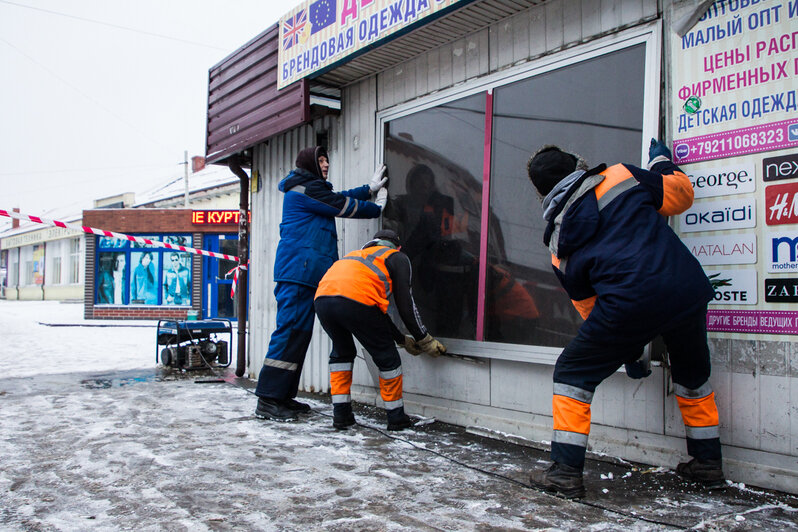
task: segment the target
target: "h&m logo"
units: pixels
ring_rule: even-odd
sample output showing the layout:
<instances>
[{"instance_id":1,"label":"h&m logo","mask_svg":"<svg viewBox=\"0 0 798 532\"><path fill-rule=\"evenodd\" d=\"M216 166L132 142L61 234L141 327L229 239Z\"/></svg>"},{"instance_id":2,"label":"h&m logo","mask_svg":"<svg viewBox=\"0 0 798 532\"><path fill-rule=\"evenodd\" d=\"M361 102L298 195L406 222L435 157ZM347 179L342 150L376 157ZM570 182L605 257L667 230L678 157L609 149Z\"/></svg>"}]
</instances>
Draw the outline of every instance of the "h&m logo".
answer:
<instances>
[{"instance_id":1,"label":"h&m logo","mask_svg":"<svg viewBox=\"0 0 798 532\"><path fill-rule=\"evenodd\" d=\"M789 155L763 159L763 181L772 181L795 178L798 178L798 154L791 154Z\"/></svg>"}]
</instances>

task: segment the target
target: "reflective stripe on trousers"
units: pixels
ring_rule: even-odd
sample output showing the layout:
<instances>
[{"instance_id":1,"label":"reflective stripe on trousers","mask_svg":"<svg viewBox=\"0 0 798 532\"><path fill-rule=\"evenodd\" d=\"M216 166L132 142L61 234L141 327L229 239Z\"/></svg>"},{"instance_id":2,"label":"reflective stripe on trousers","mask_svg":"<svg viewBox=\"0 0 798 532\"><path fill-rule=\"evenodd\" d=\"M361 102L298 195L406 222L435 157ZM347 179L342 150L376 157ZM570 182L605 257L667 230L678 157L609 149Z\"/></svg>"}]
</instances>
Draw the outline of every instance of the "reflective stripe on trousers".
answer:
<instances>
[{"instance_id":1,"label":"reflective stripe on trousers","mask_svg":"<svg viewBox=\"0 0 798 532\"><path fill-rule=\"evenodd\" d=\"M388 371L380 371L379 376L380 393L386 410L392 410L403 406L402 389L403 385L402 368L400 365L399 367Z\"/></svg>"},{"instance_id":2,"label":"reflective stripe on trousers","mask_svg":"<svg viewBox=\"0 0 798 532\"><path fill-rule=\"evenodd\" d=\"M678 384L674 384L677 402L680 409L685 426L686 436L693 439L700 440L719 438L719 418L713 390L709 382L706 382L697 389L690 389Z\"/></svg>"},{"instance_id":3,"label":"reflective stripe on trousers","mask_svg":"<svg viewBox=\"0 0 798 532\"><path fill-rule=\"evenodd\" d=\"M553 412L553 424L554 432L552 442L568 444L586 448L590 429L591 414L590 409L593 396L593 392L562 383L554 383L554 388L552 404Z\"/></svg>"},{"instance_id":4,"label":"reflective stripe on trousers","mask_svg":"<svg viewBox=\"0 0 798 532\"><path fill-rule=\"evenodd\" d=\"M351 399L350 391L352 382L352 376L353 362L346 362L344 363L333 363L329 365L330 373L331 396L333 404L350 403Z\"/></svg>"}]
</instances>

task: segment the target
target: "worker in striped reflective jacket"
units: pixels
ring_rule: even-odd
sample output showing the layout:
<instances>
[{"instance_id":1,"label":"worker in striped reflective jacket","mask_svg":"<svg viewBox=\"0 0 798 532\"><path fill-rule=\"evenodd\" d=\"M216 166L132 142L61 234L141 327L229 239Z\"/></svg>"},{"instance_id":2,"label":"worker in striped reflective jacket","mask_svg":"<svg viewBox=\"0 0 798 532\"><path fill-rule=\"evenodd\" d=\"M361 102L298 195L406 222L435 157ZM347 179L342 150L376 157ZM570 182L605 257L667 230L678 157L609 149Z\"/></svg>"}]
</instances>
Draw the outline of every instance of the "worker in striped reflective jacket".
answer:
<instances>
[{"instance_id":1,"label":"worker in striped reflective jacket","mask_svg":"<svg viewBox=\"0 0 798 532\"><path fill-rule=\"evenodd\" d=\"M628 376L640 378L651 372L639 363L646 344L660 334L666 344L675 391L686 430L687 452L693 459L677 465L677 474L711 489L726 486L722 470L718 412L709 379L710 361L706 330L706 309L715 292L702 268L668 224L666 217L683 212L693 204L693 188L688 178L671 160L671 153L663 143L652 139L648 170L625 164L589 168L580 157L553 146L544 146L528 161L528 175L542 198L546 228L543 240L551 252L554 271L585 321L559 357L554 370L552 464L547 470L534 471L531 483L567 497L584 496L582 473L590 428L591 402L597 385L625 364Z\"/></svg>"},{"instance_id":2,"label":"worker in striped reflective jacket","mask_svg":"<svg viewBox=\"0 0 798 532\"><path fill-rule=\"evenodd\" d=\"M320 281L315 296L314 307L321 324L332 340L333 346L329 359L331 393L334 411L333 426L340 430L355 424L350 395L353 365L356 356L355 337L372 358L379 371L379 386L386 413L388 430L403 430L413 423L405 413L402 393L403 377L401 362L395 343L414 355L424 353L436 357L446 352L446 348L428 333L422 322L411 293L411 266L409 258L400 251L400 239L394 231L385 229L377 232L372 239L359 250L353 251L333 264ZM399 315L410 335L402 334L387 314L391 294Z\"/></svg>"}]
</instances>

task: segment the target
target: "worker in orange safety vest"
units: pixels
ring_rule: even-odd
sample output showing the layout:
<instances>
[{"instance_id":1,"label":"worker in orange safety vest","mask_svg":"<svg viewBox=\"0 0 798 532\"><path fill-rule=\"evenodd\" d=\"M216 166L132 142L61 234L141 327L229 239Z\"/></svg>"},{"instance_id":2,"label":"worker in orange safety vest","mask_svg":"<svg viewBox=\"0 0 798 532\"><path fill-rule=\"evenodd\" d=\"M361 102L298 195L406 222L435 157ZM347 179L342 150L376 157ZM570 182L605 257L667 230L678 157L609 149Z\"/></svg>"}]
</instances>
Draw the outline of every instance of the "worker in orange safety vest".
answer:
<instances>
[{"instance_id":1,"label":"worker in orange safety vest","mask_svg":"<svg viewBox=\"0 0 798 532\"><path fill-rule=\"evenodd\" d=\"M356 349L353 337L359 341L370 355L379 370L379 386L387 417L387 430L401 430L412 425L412 420L405 414L402 393L403 382L401 360L395 345L403 346L410 354L417 355L423 352L434 357L446 353L446 348L428 333L421 320L411 292L411 266L409 258L402 252L398 235L393 230L380 230L362 249L351 252L333 264L321 279L315 295L314 308L323 327L332 340L333 346L329 359L331 392L334 411L333 426L340 430L355 424L350 395L352 372ZM397 311L410 335L404 335L393 323L387 313L390 295L393 296Z\"/></svg>"}]
</instances>

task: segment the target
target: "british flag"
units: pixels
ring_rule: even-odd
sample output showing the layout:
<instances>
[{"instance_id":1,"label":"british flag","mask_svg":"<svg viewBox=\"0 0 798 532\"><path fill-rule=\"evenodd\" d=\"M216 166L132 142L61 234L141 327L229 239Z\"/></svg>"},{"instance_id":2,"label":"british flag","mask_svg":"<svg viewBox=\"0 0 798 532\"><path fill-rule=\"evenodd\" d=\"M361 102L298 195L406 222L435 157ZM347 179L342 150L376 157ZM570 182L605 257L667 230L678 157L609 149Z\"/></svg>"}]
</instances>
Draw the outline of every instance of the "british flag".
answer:
<instances>
[{"instance_id":1,"label":"british flag","mask_svg":"<svg viewBox=\"0 0 798 532\"><path fill-rule=\"evenodd\" d=\"M307 14L305 9L301 9L292 17L290 17L283 22L283 49L289 49L294 45L299 43L300 37L304 32L307 21Z\"/></svg>"}]
</instances>

